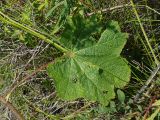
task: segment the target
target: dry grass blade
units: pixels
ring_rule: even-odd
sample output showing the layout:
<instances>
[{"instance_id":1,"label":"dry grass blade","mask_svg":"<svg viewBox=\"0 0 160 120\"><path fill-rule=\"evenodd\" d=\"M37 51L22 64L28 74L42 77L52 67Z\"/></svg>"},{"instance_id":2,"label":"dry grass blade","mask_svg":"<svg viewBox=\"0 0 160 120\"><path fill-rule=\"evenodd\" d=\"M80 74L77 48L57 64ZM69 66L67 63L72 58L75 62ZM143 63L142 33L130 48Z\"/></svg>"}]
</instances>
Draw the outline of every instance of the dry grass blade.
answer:
<instances>
[{"instance_id":1,"label":"dry grass blade","mask_svg":"<svg viewBox=\"0 0 160 120\"><path fill-rule=\"evenodd\" d=\"M134 99L135 104L138 100L141 94L145 91L148 86L153 80L153 79L156 75L158 72L160 68L160 64L159 64L154 71L153 71L151 75L146 82L144 86L141 86L143 87L139 90L134 98Z\"/></svg>"},{"instance_id":2,"label":"dry grass blade","mask_svg":"<svg viewBox=\"0 0 160 120\"><path fill-rule=\"evenodd\" d=\"M9 87L11 88L7 89L7 90L4 94L4 95L8 101L9 97L14 90L21 85L27 82L28 79L29 81L29 78L33 77L36 73L45 68L49 65L47 64L54 63L52 62L54 61L50 62L46 64L44 64L44 65L40 67L31 74L30 75L25 77L25 79L24 77L22 81L21 79L21 81L16 83Z\"/></svg>"},{"instance_id":3,"label":"dry grass blade","mask_svg":"<svg viewBox=\"0 0 160 120\"><path fill-rule=\"evenodd\" d=\"M0 102L4 104L6 108L7 107L8 107L16 117L18 120L26 120L24 118L18 110L8 101L4 98L5 97L0 96Z\"/></svg>"}]
</instances>

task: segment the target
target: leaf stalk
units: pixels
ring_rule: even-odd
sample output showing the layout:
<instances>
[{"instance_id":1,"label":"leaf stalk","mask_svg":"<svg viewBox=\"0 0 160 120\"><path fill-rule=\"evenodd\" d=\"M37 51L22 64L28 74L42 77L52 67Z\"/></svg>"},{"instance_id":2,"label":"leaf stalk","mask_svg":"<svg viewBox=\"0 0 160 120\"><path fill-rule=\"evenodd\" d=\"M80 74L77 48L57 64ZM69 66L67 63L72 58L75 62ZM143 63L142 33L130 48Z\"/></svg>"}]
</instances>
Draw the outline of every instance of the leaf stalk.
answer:
<instances>
[{"instance_id":1,"label":"leaf stalk","mask_svg":"<svg viewBox=\"0 0 160 120\"><path fill-rule=\"evenodd\" d=\"M0 11L0 21L4 21L3 22L11 25L27 32L41 39L47 43L48 43L54 46L55 48L64 53L68 51L67 49L63 47L49 39L47 37L40 33L34 30L33 29L23 25L24 24L21 24L17 22L10 18L6 15Z\"/></svg>"}]
</instances>

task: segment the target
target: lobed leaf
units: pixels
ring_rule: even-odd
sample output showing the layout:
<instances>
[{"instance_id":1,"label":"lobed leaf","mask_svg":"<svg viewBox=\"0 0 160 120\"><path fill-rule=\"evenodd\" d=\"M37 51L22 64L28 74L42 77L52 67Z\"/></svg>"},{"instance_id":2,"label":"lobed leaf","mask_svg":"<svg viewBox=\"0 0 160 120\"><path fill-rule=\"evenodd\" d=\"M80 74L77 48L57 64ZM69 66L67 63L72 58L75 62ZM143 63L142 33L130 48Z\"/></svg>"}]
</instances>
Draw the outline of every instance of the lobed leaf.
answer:
<instances>
[{"instance_id":1,"label":"lobed leaf","mask_svg":"<svg viewBox=\"0 0 160 120\"><path fill-rule=\"evenodd\" d=\"M103 32L98 42L91 46L83 47L76 48L77 46L73 44L73 40L70 36L69 40L66 36L67 40L72 44L66 45L71 50L61 59L57 59L56 63L48 65L48 72L50 77L54 78L56 87L57 93L59 97L65 100L73 100L79 98L84 98L93 101L97 101L104 105L107 105L111 99L115 98L115 93L114 88L121 88L125 86L128 82L130 78L130 69L128 65L126 60L120 56L120 54L126 42L127 37L127 33L121 33L118 26L117 22L111 22L110 26ZM80 41L84 37L78 37ZM74 29L78 29L73 27L74 28L67 31L71 31ZM65 44L65 42L62 43Z\"/></svg>"}]
</instances>

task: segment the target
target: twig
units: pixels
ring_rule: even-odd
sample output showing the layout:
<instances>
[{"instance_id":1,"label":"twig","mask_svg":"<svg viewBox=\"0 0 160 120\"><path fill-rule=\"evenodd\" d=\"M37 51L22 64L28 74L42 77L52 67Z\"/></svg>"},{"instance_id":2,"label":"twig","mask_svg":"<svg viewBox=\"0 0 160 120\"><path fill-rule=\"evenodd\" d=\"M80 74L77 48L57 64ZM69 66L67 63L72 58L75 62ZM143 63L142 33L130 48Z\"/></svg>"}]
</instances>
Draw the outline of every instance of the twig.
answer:
<instances>
[{"instance_id":1,"label":"twig","mask_svg":"<svg viewBox=\"0 0 160 120\"><path fill-rule=\"evenodd\" d=\"M155 101L156 100L156 96L153 96L153 97L150 102L148 107L145 109L144 114L145 112L143 119L143 120L147 120L146 119L149 113L150 108L151 110L152 105Z\"/></svg>"},{"instance_id":2,"label":"twig","mask_svg":"<svg viewBox=\"0 0 160 120\"><path fill-rule=\"evenodd\" d=\"M50 62L46 64L44 64L44 65L40 67L31 74L29 75L24 78L22 78L24 79L20 81L15 83L16 84L12 84L10 88L4 93L5 98L6 96L7 101L10 95L15 89L28 81L29 79L30 78L36 74L36 73L45 68L49 65L47 64L54 63L52 62L54 61Z\"/></svg>"},{"instance_id":3,"label":"twig","mask_svg":"<svg viewBox=\"0 0 160 120\"><path fill-rule=\"evenodd\" d=\"M96 11L97 12L92 12L87 14L87 16L90 16L96 13L103 12L105 12L117 9L125 7L131 7L131 5L127 4L123 5L120 5L108 8Z\"/></svg>"},{"instance_id":4,"label":"twig","mask_svg":"<svg viewBox=\"0 0 160 120\"><path fill-rule=\"evenodd\" d=\"M91 16L92 15L100 12L104 12L104 13L108 11L113 11L111 10L119 9L125 7L132 7L132 5L130 4L123 4L125 5L120 5L108 8L107 8L100 10L89 13L87 13L87 16ZM134 7L138 6L136 7L145 7L149 9L155 13L159 15L160 15L160 12L159 12L156 10L152 8L147 5L137 5Z\"/></svg>"},{"instance_id":5,"label":"twig","mask_svg":"<svg viewBox=\"0 0 160 120\"><path fill-rule=\"evenodd\" d=\"M53 92L47 96L42 98L40 101L42 101L51 97L54 97L56 94L55 90L54 92Z\"/></svg>"},{"instance_id":6,"label":"twig","mask_svg":"<svg viewBox=\"0 0 160 120\"><path fill-rule=\"evenodd\" d=\"M160 68L160 63L152 73L151 75L146 82L144 86L141 86L143 87L139 90L134 98L134 102L138 102L137 101L142 93L143 93L148 86L153 80L153 79L156 75Z\"/></svg>"},{"instance_id":7,"label":"twig","mask_svg":"<svg viewBox=\"0 0 160 120\"><path fill-rule=\"evenodd\" d=\"M36 46L35 50L33 52L31 57L28 61L24 66L21 71L22 72L19 72L15 79L15 83L20 77L20 76L24 71L29 64L34 58L35 57L36 57L39 52L41 47L42 47L43 43L43 40L40 45ZM13 64L14 64L14 63L13 62ZM13 84L14 84L14 83L13 82Z\"/></svg>"},{"instance_id":8,"label":"twig","mask_svg":"<svg viewBox=\"0 0 160 120\"><path fill-rule=\"evenodd\" d=\"M21 113L8 101L4 98L5 97L0 96L0 102L4 104L5 106L9 108L18 120L25 120Z\"/></svg>"}]
</instances>

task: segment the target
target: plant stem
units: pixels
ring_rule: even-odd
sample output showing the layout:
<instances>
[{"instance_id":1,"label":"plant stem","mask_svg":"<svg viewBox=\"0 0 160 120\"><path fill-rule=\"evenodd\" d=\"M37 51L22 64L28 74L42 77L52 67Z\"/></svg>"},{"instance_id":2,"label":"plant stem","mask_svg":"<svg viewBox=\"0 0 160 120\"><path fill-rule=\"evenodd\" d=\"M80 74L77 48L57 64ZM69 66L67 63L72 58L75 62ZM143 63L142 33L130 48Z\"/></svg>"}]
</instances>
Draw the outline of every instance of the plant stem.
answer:
<instances>
[{"instance_id":1,"label":"plant stem","mask_svg":"<svg viewBox=\"0 0 160 120\"><path fill-rule=\"evenodd\" d=\"M3 22L11 25L27 32L43 40L48 43L53 45L53 46L59 50L64 53L68 51L67 49L63 47L49 39L45 36L42 34L38 32L37 32L31 28L30 28L19 23L13 20L0 11L0 21L4 21Z\"/></svg>"},{"instance_id":2,"label":"plant stem","mask_svg":"<svg viewBox=\"0 0 160 120\"><path fill-rule=\"evenodd\" d=\"M8 101L6 101L6 99L2 96L0 96L0 102L4 104L4 105L10 109L15 116L15 118L16 116L18 120L25 120L21 113Z\"/></svg>"},{"instance_id":3,"label":"plant stem","mask_svg":"<svg viewBox=\"0 0 160 120\"><path fill-rule=\"evenodd\" d=\"M139 16L134 3L133 4L133 0L130 0L131 4L133 8L134 14L135 14L138 21L141 29L142 31L148 46L152 54L156 64L158 65L159 63L158 59L157 59L155 54L153 50L149 41L149 38L148 38L146 33L142 24Z\"/></svg>"},{"instance_id":4,"label":"plant stem","mask_svg":"<svg viewBox=\"0 0 160 120\"><path fill-rule=\"evenodd\" d=\"M141 94L145 91L148 86L154 79L153 79L157 74L160 69L160 63L151 74L151 75L146 82L145 85L143 85L139 91L137 93L134 98L134 101L135 103L139 101L138 100Z\"/></svg>"}]
</instances>

